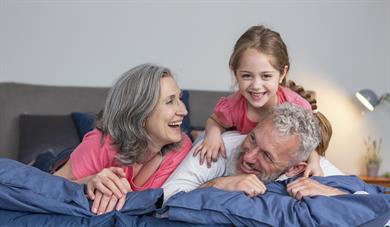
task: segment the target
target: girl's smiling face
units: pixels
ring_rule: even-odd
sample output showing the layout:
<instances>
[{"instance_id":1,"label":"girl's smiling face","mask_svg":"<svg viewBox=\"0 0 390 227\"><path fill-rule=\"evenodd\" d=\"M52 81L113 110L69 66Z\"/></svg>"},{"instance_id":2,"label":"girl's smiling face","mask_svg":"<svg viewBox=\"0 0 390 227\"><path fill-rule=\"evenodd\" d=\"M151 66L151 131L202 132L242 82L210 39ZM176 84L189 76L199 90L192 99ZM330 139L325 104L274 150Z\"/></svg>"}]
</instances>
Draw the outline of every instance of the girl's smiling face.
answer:
<instances>
[{"instance_id":1,"label":"girl's smiling face","mask_svg":"<svg viewBox=\"0 0 390 227\"><path fill-rule=\"evenodd\" d=\"M245 50L240 59L238 67L235 74L237 80L240 93L245 97L248 102L249 109L257 109L263 107L271 107L277 104L277 98L276 93L278 89L280 83L286 75L286 69L283 75L279 74L281 73L271 65L269 57L252 48Z\"/></svg>"}]
</instances>

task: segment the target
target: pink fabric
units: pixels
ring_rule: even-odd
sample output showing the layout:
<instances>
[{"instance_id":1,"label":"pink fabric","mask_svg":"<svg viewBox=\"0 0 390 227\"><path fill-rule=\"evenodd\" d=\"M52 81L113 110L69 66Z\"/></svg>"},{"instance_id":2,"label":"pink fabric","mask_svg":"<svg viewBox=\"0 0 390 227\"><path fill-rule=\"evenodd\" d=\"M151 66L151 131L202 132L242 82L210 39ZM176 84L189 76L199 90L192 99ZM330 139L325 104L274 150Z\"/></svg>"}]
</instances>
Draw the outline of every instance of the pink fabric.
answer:
<instances>
[{"instance_id":1,"label":"pink fabric","mask_svg":"<svg viewBox=\"0 0 390 227\"><path fill-rule=\"evenodd\" d=\"M103 144L101 144L102 133L96 129L86 134L81 144L77 146L75 150L72 153L70 157L73 175L78 179L84 178L84 177L96 174L105 168L121 166L119 162L115 160L115 156L119 150L111 144L112 141L110 136L105 136ZM132 180L133 178L133 166L122 166L124 170L132 188L135 191L143 190L151 188L160 188L162 185L181 162L190 150L192 146L191 140L183 132L183 144L179 150L166 153L165 157L157 171L142 185L135 185Z\"/></svg>"},{"instance_id":2,"label":"pink fabric","mask_svg":"<svg viewBox=\"0 0 390 227\"><path fill-rule=\"evenodd\" d=\"M236 92L231 95L227 97L222 97L218 102L214 110L214 114L218 117L219 121L226 127L235 129L244 134L248 134L252 129L256 127L257 123L250 120L247 116L247 100L238 92ZM279 86L279 88L276 95L278 99L277 103L280 104L287 102L289 102L302 107L306 109L311 110L311 106L309 102L300 96L300 95L286 87Z\"/></svg>"}]
</instances>

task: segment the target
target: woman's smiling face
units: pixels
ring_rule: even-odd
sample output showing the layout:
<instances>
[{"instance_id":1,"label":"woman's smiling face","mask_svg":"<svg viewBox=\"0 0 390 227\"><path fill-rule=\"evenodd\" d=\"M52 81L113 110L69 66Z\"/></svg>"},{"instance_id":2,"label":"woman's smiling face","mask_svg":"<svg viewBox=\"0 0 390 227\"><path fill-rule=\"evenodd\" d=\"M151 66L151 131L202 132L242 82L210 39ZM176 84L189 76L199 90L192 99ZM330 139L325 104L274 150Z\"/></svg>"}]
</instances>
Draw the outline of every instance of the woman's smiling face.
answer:
<instances>
[{"instance_id":1,"label":"woman's smiling face","mask_svg":"<svg viewBox=\"0 0 390 227\"><path fill-rule=\"evenodd\" d=\"M152 146L161 149L165 145L172 143L179 142L182 138L182 132L180 127L182 123L183 119L188 113L184 104L181 99L181 91L173 77L169 76L165 76L160 79L160 92L159 99L153 111L146 121L146 129L151 139Z\"/></svg>"}]
</instances>

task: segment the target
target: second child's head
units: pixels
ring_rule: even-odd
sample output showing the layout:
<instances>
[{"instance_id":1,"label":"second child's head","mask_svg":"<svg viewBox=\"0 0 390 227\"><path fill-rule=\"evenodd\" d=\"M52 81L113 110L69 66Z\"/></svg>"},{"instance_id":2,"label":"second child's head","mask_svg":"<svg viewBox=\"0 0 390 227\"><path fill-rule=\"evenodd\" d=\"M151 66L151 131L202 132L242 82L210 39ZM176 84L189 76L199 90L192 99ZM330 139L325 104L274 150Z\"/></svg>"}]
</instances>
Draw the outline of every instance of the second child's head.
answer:
<instances>
[{"instance_id":1,"label":"second child's head","mask_svg":"<svg viewBox=\"0 0 390 227\"><path fill-rule=\"evenodd\" d=\"M246 31L237 41L229 62L229 67L234 74L237 82L240 93L244 96L253 107L258 108L267 105L272 105L276 104L276 93L279 86L280 85L286 86L286 75L290 67L289 59L286 45L285 44L280 36L280 34L263 26L253 26Z\"/></svg>"}]
</instances>

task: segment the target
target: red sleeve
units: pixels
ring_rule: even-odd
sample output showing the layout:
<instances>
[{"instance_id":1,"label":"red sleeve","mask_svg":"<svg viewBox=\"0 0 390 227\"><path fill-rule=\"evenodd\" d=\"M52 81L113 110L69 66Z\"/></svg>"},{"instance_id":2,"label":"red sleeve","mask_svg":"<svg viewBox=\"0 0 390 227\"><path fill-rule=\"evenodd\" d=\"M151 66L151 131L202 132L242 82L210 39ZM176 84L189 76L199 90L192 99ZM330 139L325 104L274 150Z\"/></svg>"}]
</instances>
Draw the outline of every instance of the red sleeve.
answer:
<instances>
[{"instance_id":1,"label":"red sleeve","mask_svg":"<svg viewBox=\"0 0 390 227\"><path fill-rule=\"evenodd\" d=\"M312 110L311 106L309 102L294 91L288 88L280 86L278 92L277 91L278 99L278 104L285 103L283 102L288 102L301 107L308 110Z\"/></svg>"},{"instance_id":2,"label":"red sleeve","mask_svg":"<svg viewBox=\"0 0 390 227\"><path fill-rule=\"evenodd\" d=\"M116 154L116 151L112 149L111 140L108 138L105 139L103 144L101 144L101 140L102 134L100 131L95 129L84 136L83 140L75 149L72 153L70 157L72 172L76 179L80 179L97 173L103 169L109 167L113 165L113 161Z\"/></svg>"},{"instance_id":3,"label":"red sleeve","mask_svg":"<svg viewBox=\"0 0 390 227\"><path fill-rule=\"evenodd\" d=\"M216 105L215 110L214 108L214 113L218 119L220 123L228 128L233 127L234 125L234 121L232 108L231 103L231 96L227 97L221 97Z\"/></svg>"}]
</instances>

